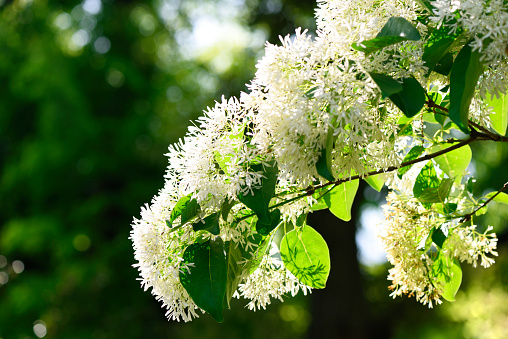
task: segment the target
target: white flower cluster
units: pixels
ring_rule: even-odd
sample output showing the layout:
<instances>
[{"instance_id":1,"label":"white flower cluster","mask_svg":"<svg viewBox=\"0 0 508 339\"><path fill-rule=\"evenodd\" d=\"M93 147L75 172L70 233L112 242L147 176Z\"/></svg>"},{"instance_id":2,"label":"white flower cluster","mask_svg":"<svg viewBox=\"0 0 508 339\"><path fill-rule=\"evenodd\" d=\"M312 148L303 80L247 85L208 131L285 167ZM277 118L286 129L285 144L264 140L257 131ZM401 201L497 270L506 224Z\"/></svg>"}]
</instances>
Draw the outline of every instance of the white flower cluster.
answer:
<instances>
[{"instance_id":1,"label":"white flower cluster","mask_svg":"<svg viewBox=\"0 0 508 339\"><path fill-rule=\"evenodd\" d=\"M478 259L482 259L480 264L486 268L494 263L494 259L487 255L496 255L497 239L495 233L489 233L493 228L489 226L484 233L475 232L476 226L461 227L457 220L448 220L441 214L435 210L425 208L416 198L392 192L387 195L387 204L382 207L386 218L380 226L379 236L382 241L383 247L387 254L387 258L394 267L389 270L389 279L393 282L390 288L394 291L390 294L394 298L405 294L412 296L425 305L440 304L443 291L432 272L432 266L435 259L437 247L433 242L433 232L439 230L446 238L440 250L440 254L452 259L457 258L462 262L466 262L476 267Z\"/></svg>"},{"instance_id":2,"label":"white flower cluster","mask_svg":"<svg viewBox=\"0 0 508 339\"><path fill-rule=\"evenodd\" d=\"M508 89L506 81L508 77L508 3L503 0L438 0L431 2L434 9L434 15L431 19L436 23L449 27L450 31L458 33L462 32L468 38L472 40L470 44L474 51L478 51L482 54L481 59L488 69L479 86L483 98L488 93L495 95L499 93L506 93Z\"/></svg>"},{"instance_id":3,"label":"white flower cluster","mask_svg":"<svg viewBox=\"0 0 508 339\"><path fill-rule=\"evenodd\" d=\"M169 163L164 187L148 206L142 208L141 218L134 220L131 234L142 285L163 302L169 319L189 321L198 316L198 308L179 280L179 274L188 268L182 264L184 250L198 239L210 239L213 235L205 231L195 231L192 225L217 212L226 204L233 202L230 213L220 217L218 236L244 251L244 267L235 296L242 296L250 300L249 309L265 308L272 298L282 299L285 294L295 295L300 289L305 293L311 289L297 280L272 253L265 253L267 247L279 251L268 236L269 247L247 240L258 235L246 207L238 202L240 196L248 195L260 187L264 178L263 173L253 170L255 165L277 163L278 175L272 206L280 203L281 221L295 223L300 214L308 212L315 199L308 197L294 201L308 186L325 180L317 174L316 164L327 147L331 147L332 173L335 178L347 178L354 174L362 176L371 171L400 165L408 138L399 133L398 121L403 115L395 105L381 99L381 91L368 73L382 73L398 79L412 76L426 86L426 68L422 60L423 50L428 28L417 20L423 9L413 0L320 0L317 12L318 35L314 39L305 31L297 30L294 36L285 36L280 46L267 44L265 56L258 64L256 75L240 98L223 99L207 111L178 143L169 147ZM426 304L439 301L439 290L431 287L427 278L427 264L418 248L420 241L437 222L433 213L424 210L416 203L398 200L391 193L387 210L389 216L383 237L390 260L396 267L390 272L394 286L394 295L413 293ZM492 53L490 61L496 64L492 70L508 70L504 53L508 37L502 33L507 21L503 15L486 9L487 3L498 9L502 1L479 1L487 23L473 25L469 8L479 0L451 1L439 0L433 3L437 8L435 20L448 22L451 15L457 11L465 18L456 24L485 40L490 37L501 40L503 45L490 43L485 50L478 42L475 46L485 53ZM423 38L419 41L403 41L370 54L354 49L352 45L375 37L391 17L402 17L412 23ZM494 253L495 239L474 237L470 233L456 233L464 242L453 255L463 260L475 262L479 256L485 266L491 261L483 254ZM182 197L195 199L199 207L193 220L171 219L172 210ZM493 75L482 80L504 90L506 75L502 81ZM248 263L253 257L262 259L257 270L250 271ZM414 131L423 131L423 123L414 120ZM327 143L330 133L334 136L332 144ZM291 200L293 204L283 205L284 199ZM499 23L504 24L502 28L493 27Z\"/></svg>"}]
</instances>

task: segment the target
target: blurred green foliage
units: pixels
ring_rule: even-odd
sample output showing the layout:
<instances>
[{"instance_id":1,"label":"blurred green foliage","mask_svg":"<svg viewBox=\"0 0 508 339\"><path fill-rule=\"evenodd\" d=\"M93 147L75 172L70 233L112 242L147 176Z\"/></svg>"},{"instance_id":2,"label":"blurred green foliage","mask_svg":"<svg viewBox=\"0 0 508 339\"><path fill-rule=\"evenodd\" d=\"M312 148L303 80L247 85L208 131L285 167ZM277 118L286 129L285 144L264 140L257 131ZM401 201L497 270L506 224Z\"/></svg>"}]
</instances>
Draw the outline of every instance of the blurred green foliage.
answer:
<instances>
[{"instance_id":1,"label":"blurred green foliage","mask_svg":"<svg viewBox=\"0 0 508 339\"><path fill-rule=\"evenodd\" d=\"M129 236L131 220L162 186L167 145L182 137L190 121L222 95L238 95L252 76L263 44L249 41L229 46L224 60L218 60L221 50L214 47L189 57L183 43L188 42L199 12L235 8L237 23L250 34L277 44L279 34L285 35L300 26L314 30L313 11L315 2L286 0L206 1L139 0L129 1L82 1L13 0L0 2L0 320L0 338L33 338L44 335L48 338L201 338L293 338L304 337L312 321L319 322L309 311L309 297L288 298L284 303L275 302L267 311L249 312L240 301L234 301L222 324L216 324L208 314L188 324L168 322L160 305L151 295L140 288ZM485 272L481 269L466 271L465 290L458 295L457 302L431 311L405 299L392 301L387 294L386 267L363 267L358 273L365 295L359 295L330 286L322 293L332 293L337 308L348 298L354 303L361 299L368 309L362 324L373 328L381 337L422 338L483 337L485 325L503 339L508 311L506 307L508 260L502 255L498 266ZM482 146L472 151L487 155L476 162L477 194L500 187L506 179L507 148L497 144ZM484 222L496 226L501 235L502 254L506 254L507 211L494 203ZM338 238L330 241L336 247L343 246ZM343 264L332 259L332 269ZM334 326L327 322L318 326Z\"/></svg>"}]
</instances>

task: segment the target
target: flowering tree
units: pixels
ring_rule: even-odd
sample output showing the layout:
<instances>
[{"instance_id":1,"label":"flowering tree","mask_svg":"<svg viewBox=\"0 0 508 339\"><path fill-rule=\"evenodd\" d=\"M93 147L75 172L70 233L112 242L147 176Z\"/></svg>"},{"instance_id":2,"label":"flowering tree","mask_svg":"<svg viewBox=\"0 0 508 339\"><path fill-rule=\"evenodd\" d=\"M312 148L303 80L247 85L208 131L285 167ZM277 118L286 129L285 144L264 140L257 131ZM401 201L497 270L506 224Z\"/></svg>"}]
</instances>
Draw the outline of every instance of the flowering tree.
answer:
<instances>
[{"instance_id":1,"label":"flowering tree","mask_svg":"<svg viewBox=\"0 0 508 339\"><path fill-rule=\"evenodd\" d=\"M361 179L377 190L386 185L390 191L384 209L386 220L379 227L379 234L392 267L389 273L393 297L406 294L431 307L443 299L452 301L461 283L461 262L488 267L495 261L497 239L489 227L476 228L474 217L485 212L492 199L508 204L507 184L484 197L473 197L472 192L473 179L467 170L472 154L469 143L486 141L507 142L508 100L508 0L427 1L321 0L316 13L318 30L315 39L300 30L282 39L282 46L267 45L265 56L258 64L256 76L240 98L222 99L191 127L183 140L169 148L165 186L134 222L131 234L143 286L163 302L169 319L189 321L198 316L198 311L208 312L219 322L232 297L249 299L248 307L253 310L264 308L272 299L325 287L330 268L330 260L326 241L306 221L307 213L326 208L339 218L349 221L351 207Z\"/></svg>"}]
</instances>

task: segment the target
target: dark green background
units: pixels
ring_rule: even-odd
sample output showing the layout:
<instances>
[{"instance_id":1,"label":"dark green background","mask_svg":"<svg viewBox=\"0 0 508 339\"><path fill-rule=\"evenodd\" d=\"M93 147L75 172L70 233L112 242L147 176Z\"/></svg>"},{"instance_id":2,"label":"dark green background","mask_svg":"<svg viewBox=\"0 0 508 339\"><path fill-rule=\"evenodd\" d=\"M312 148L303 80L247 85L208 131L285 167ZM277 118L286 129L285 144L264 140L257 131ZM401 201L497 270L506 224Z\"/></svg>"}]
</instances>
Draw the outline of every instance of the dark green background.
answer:
<instances>
[{"instance_id":1,"label":"dark green background","mask_svg":"<svg viewBox=\"0 0 508 339\"><path fill-rule=\"evenodd\" d=\"M158 302L139 286L129 234L131 220L163 185L167 145L182 137L191 119L196 119L202 110L224 95L238 95L252 77L260 51L252 48L239 52L230 68L221 74L215 74L208 63L182 57L174 34L192 26L185 6L202 4L197 1L167 1L178 12L178 25L165 25L157 16L158 1L104 1L91 34L91 42L81 49L68 50L68 35L87 24L87 16L75 1L34 1L4 1L0 8L0 255L7 257L7 264L0 271L8 274L10 280L0 287L0 338L35 338L33 323L41 319L47 325L47 338L315 338L431 338L474 337L474 328L494 328L508 319L508 307L487 300L507 301L508 263L503 255L506 251L506 208L493 204L489 221L501 234L499 263L490 271L465 269L466 283L457 303L432 310L406 298L393 301L388 296L387 267L364 267L358 264L355 240L356 222L344 223L325 213L316 213L308 220L328 241L332 256L332 273L326 289L307 297L287 298L285 303L275 302L265 311L249 312L242 301L235 301L222 324L216 324L208 314L188 324L168 322ZM247 0L241 22L250 29L263 28L272 44L299 25L313 30L313 1ZM490 143L475 148L475 154L483 154L475 163L478 194L500 187L507 179L507 146ZM364 188L368 199L357 198L353 220L358 220L358 210L383 198ZM73 13L72 27L63 31L54 26L54 19L61 13ZM92 44L99 35L111 40L111 49L105 54L96 53ZM22 260L25 270L17 275L13 270L12 262ZM167 49L163 59L157 51L163 43ZM217 86L205 86L203 80L211 78ZM152 24L148 28L141 23L147 17ZM461 316L452 305L467 313Z\"/></svg>"}]
</instances>

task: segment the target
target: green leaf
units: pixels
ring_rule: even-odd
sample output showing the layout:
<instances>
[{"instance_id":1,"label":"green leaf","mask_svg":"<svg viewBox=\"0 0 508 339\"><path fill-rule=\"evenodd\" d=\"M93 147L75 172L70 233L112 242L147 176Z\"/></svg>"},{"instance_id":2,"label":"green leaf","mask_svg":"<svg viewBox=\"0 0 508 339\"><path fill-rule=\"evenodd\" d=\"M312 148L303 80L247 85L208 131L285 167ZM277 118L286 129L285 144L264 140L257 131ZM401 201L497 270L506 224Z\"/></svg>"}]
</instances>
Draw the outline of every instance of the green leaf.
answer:
<instances>
[{"instance_id":1,"label":"green leaf","mask_svg":"<svg viewBox=\"0 0 508 339\"><path fill-rule=\"evenodd\" d=\"M489 116L492 124L492 128L498 133L503 136L505 136L507 131L508 121L508 93L506 94L498 94L500 95L499 99L492 97L489 100L488 97L485 101L486 104L493 107L493 114Z\"/></svg>"},{"instance_id":2,"label":"green leaf","mask_svg":"<svg viewBox=\"0 0 508 339\"><path fill-rule=\"evenodd\" d=\"M316 164L316 169L319 175L330 181L334 181L334 178L332 168L332 152L334 148L334 142L335 138L334 134L336 126L337 117L335 115L328 126L326 143L325 148L321 149L321 154Z\"/></svg>"},{"instance_id":3,"label":"green leaf","mask_svg":"<svg viewBox=\"0 0 508 339\"><path fill-rule=\"evenodd\" d=\"M328 195L328 199L324 200L329 202L329 208L332 213L337 217L342 220L347 221L351 220L351 210L354 200L359 184L359 180L350 180L352 181L347 181L339 185L332 189Z\"/></svg>"},{"instance_id":4,"label":"green leaf","mask_svg":"<svg viewBox=\"0 0 508 339\"><path fill-rule=\"evenodd\" d=\"M451 69L453 65L453 60L454 62L453 55L450 53L446 53L437 63L433 70L437 73L447 76L448 76L451 71Z\"/></svg>"},{"instance_id":5,"label":"green leaf","mask_svg":"<svg viewBox=\"0 0 508 339\"><path fill-rule=\"evenodd\" d=\"M382 188L384 185L385 181L382 174L378 174L376 175L370 176L363 179L372 187L372 188L379 192L380 192Z\"/></svg>"},{"instance_id":6,"label":"green leaf","mask_svg":"<svg viewBox=\"0 0 508 339\"><path fill-rule=\"evenodd\" d=\"M233 200L226 199L223 204L221 208L221 213L222 219L226 222L227 222L228 216L231 209L237 202Z\"/></svg>"},{"instance_id":7,"label":"green leaf","mask_svg":"<svg viewBox=\"0 0 508 339\"><path fill-rule=\"evenodd\" d=\"M170 216L169 222L172 223L181 215L181 226L190 219L197 215L199 208L199 206L196 199L191 198L192 194L181 197L176 204L173 209Z\"/></svg>"},{"instance_id":8,"label":"green leaf","mask_svg":"<svg viewBox=\"0 0 508 339\"><path fill-rule=\"evenodd\" d=\"M188 246L183 255L183 260L182 264L194 264L193 266L181 267L179 275L180 281L185 289L198 307L209 313L217 322L223 322L223 317L222 313L223 307L223 301L225 296L227 283L227 268L224 244L220 236L199 244L192 244Z\"/></svg>"},{"instance_id":9,"label":"green leaf","mask_svg":"<svg viewBox=\"0 0 508 339\"><path fill-rule=\"evenodd\" d=\"M333 186L329 186L316 190L312 196L317 200L317 201L318 202L311 206L311 210L315 211L329 208L331 204L330 201L328 192L329 193L333 188Z\"/></svg>"},{"instance_id":10,"label":"green leaf","mask_svg":"<svg viewBox=\"0 0 508 339\"><path fill-rule=\"evenodd\" d=\"M508 204L508 194L502 192L498 194L493 200L500 203ZM489 198L490 198L496 194L498 192L491 192L484 197Z\"/></svg>"},{"instance_id":11,"label":"green leaf","mask_svg":"<svg viewBox=\"0 0 508 339\"><path fill-rule=\"evenodd\" d=\"M295 229L287 233L282 240L280 250L281 257L285 267L301 282L306 285L316 288L325 288L330 270L330 259L328 247L322 236L310 226L303 226L303 227Z\"/></svg>"},{"instance_id":12,"label":"green leaf","mask_svg":"<svg viewBox=\"0 0 508 339\"><path fill-rule=\"evenodd\" d=\"M252 240L250 239L248 240L252 243L258 245L258 246L255 252L251 258L250 251L248 255L243 254L246 259L250 259L248 268L251 275L259 266L263 258L263 257L267 250L270 242L270 237L266 237L256 234L252 235Z\"/></svg>"},{"instance_id":13,"label":"green leaf","mask_svg":"<svg viewBox=\"0 0 508 339\"><path fill-rule=\"evenodd\" d=\"M445 37L425 46L423 55L421 60L425 61L425 65L428 69L427 75L431 73L437 65L449 51L452 47L455 40L455 38L451 37Z\"/></svg>"},{"instance_id":14,"label":"green leaf","mask_svg":"<svg viewBox=\"0 0 508 339\"><path fill-rule=\"evenodd\" d=\"M269 224L265 224L258 220L256 224L256 231L261 235L265 236L271 233L279 224L281 220L281 213L279 209L274 210L270 212L271 219L271 223Z\"/></svg>"},{"instance_id":15,"label":"green leaf","mask_svg":"<svg viewBox=\"0 0 508 339\"><path fill-rule=\"evenodd\" d=\"M218 235L220 232L219 222L220 216L220 212L216 212L216 213L210 215L201 220L198 221L193 224L193 230L196 231L205 230L211 233L211 234Z\"/></svg>"},{"instance_id":16,"label":"green leaf","mask_svg":"<svg viewBox=\"0 0 508 339\"><path fill-rule=\"evenodd\" d=\"M462 176L467 168L472 158L472 154L471 149L468 145L462 147L444 154L433 159L439 166L439 168L451 178L457 178ZM434 153L446 149L453 145L436 145L431 148L433 154Z\"/></svg>"},{"instance_id":17,"label":"green leaf","mask_svg":"<svg viewBox=\"0 0 508 339\"><path fill-rule=\"evenodd\" d=\"M441 228L437 228L439 229L434 229L434 231L432 233L432 241L440 248L442 248L445 241L447 237L446 236L442 231Z\"/></svg>"},{"instance_id":18,"label":"green leaf","mask_svg":"<svg viewBox=\"0 0 508 339\"><path fill-rule=\"evenodd\" d=\"M430 3L430 1L426 0L415 0L415 2L419 4L422 8L426 9L430 12L428 13L433 13L433 7Z\"/></svg>"},{"instance_id":19,"label":"green leaf","mask_svg":"<svg viewBox=\"0 0 508 339\"><path fill-rule=\"evenodd\" d=\"M234 153L228 153L223 155L216 151L214 155L215 160L219 166L224 172L225 174L229 174L229 169L227 165L235 154L238 153L238 147L234 147L233 150ZM244 129L242 129L238 132L240 133L223 136L218 142L223 145L226 144L238 144L244 137Z\"/></svg>"},{"instance_id":20,"label":"green leaf","mask_svg":"<svg viewBox=\"0 0 508 339\"><path fill-rule=\"evenodd\" d=\"M468 42L462 49L457 56L452 67L450 77L450 100L449 117L460 129L464 133L469 134L468 120L470 103L474 95L476 85L480 76L483 72L483 66L480 60L481 54L477 51L473 51Z\"/></svg>"},{"instance_id":21,"label":"green leaf","mask_svg":"<svg viewBox=\"0 0 508 339\"><path fill-rule=\"evenodd\" d=\"M375 38L358 43L354 43L352 47L367 54L369 54L388 46L404 41L410 40L417 41L421 39L421 37L417 29L407 20L401 17L391 17Z\"/></svg>"},{"instance_id":22,"label":"green leaf","mask_svg":"<svg viewBox=\"0 0 508 339\"><path fill-rule=\"evenodd\" d=\"M409 78L402 78L402 91L396 93L389 96L390 100L408 117L412 117L419 113L423 107L425 103L425 92L423 88L420 84L413 76Z\"/></svg>"},{"instance_id":23,"label":"green leaf","mask_svg":"<svg viewBox=\"0 0 508 339\"><path fill-rule=\"evenodd\" d=\"M419 146L414 146L406 155L403 160L403 163L417 159L424 151L426 149L422 146L417 145ZM402 176L410 170L413 165L407 165L409 166L405 166L398 169L398 177L402 180Z\"/></svg>"},{"instance_id":24,"label":"green leaf","mask_svg":"<svg viewBox=\"0 0 508 339\"><path fill-rule=\"evenodd\" d=\"M257 172L261 172L264 178L261 179L261 186L257 188L252 188L252 194L248 193L244 195L241 192L238 196L239 200L247 207L251 209L257 216L260 221L265 224L271 224L271 218L269 208L268 209L270 201L274 194L277 181L278 169L276 161L271 161L267 166L260 164L251 165L251 170Z\"/></svg>"},{"instance_id":25,"label":"green leaf","mask_svg":"<svg viewBox=\"0 0 508 339\"><path fill-rule=\"evenodd\" d=\"M415 181L413 188L413 193L416 198L419 198L426 189L434 187L436 188L439 187L440 183L435 171L432 161L428 161L422 169L418 175Z\"/></svg>"},{"instance_id":26,"label":"green leaf","mask_svg":"<svg viewBox=\"0 0 508 339\"><path fill-rule=\"evenodd\" d=\"M439 187L430 187L423 190L418 198L419 201L423 203L440 203L438 202L444 203L446 199L449 195L451 188L453 184L453 179L447 178L441 181Z\"/></svg>"},{"instance_id":27,"label":"green leaf","mask_svg":"<svg viewBox=\"0 0 508 339\"><path fill-rule=\"evenodd\" d=\"M237 289L241 279L242 267L238 262L242 261L242 251L240 247L235 243L231 241L227 241L225 247L226 252L227 270L227 282L225 296L225 301L228 308L230 308L230 301L234 293Z\"/></svg>"},{"instance_id":28,"label":"green leaf","mask_svg":"<svg viewBox=\"0 0 508 339\"><path fill-rule=\"evenodd\" d=\"M461 284L462 278L462 272L459 261L456 259L449 258L440 251L430 270L429 274L434 280L434 285L442 291L442 297L448 301L455 301L455 296Z\"/></svg>"},{"instance_id":29,"label":"green leaf","mask_svg":"<svg viewBox=\"0 0 508 339\"><path fill-rule=\"evenodd\" d=\"M403 90L402 84L391 77L383 74L373 73L368 73L381 91L382 99L384 99L390 96Z\"/></svg>"}]
</instances>

